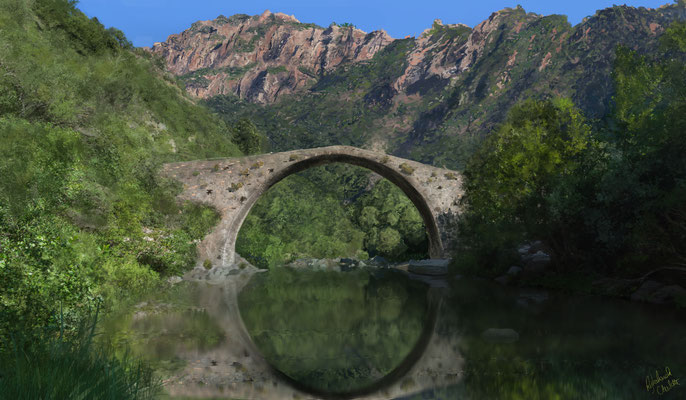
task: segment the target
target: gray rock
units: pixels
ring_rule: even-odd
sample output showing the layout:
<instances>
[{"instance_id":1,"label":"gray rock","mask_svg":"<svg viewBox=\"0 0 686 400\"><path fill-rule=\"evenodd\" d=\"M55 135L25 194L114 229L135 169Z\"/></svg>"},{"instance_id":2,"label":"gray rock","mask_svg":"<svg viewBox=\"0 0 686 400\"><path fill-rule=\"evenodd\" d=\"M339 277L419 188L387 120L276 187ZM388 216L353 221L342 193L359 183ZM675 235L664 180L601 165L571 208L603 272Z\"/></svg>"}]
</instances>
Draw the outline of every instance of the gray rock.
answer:
<instances>
[{"instance_id":1,"label":"gray rock","mask_svg":"<svg viewBox=\"0 0 686 400\"><path fill-rule=\"evenodd\" d=\"M654 292L658 289L663 286L661 283L652 280L648 280L643 283L631 296L631 300L636 301L647 301L648 297Z\"/></svg>"},{"instance_id":2,"label":"gray rock","mask_svg":"<svg viewBox=\"0 0 686 400\"><path fill-rule=\"evenodd\" d=\"M355 269L354 266L344 264L340 266L340 271L343 272L347 272L351 271Z\"/></svg>"},{"instance_id":3,"label":"gray rock","mask_svg":"<svg viewBox=\"0 0 686 400\"><path fill-rule=\"evenodd\" d=\"M524 265L524 270L528 272L538 272L542 271L548 267L552 258L547 254L540 250L535 253L528 255L522 258Z\"/></svg>"},{"instance_id":4,"label":"gray rock","mask_svg":"<svg viewBox=\"0 0 686 400\"><path fill-rule=\"evenodd\" d=\"M448 259L431 259L429 260L418 260L420 261L412 260L409 261L408 271L416 274L431 275L437 276L438 275L448 275L448 265L451 261Z\"/></svg>"},{"instance_id":5,"label":"gray rock","mask_svg":"<svg viewBox=\"0 0 686 400\"><path fill-rule=\"evenodd\" d=\"M481 337L485 340L496 343L513 343L519 340L519 334L514 330L509 328L501 329L493 328L489 328L482 333Z\"/></svg>"},{"instance_id":6,"label":"gray rock","mask_svg":"<svg viewBox=\"0 0 686 400\"><path fill-rule=\"evenodd\" d=\"M658 304L667 304L675 302L675 300L680 299L686 299L686 290L680 286L676 285L670 285L659 288L647 297L647 301L651 303Z\"/></svg>"},{"instance_id":7,"label":"gray rock","mask_svg":"<svg viewBox=\"0 0 686 400\"><path fill-rule=\"evenodd\" d=\"M522 268L518 266L512 266L508 269L507 274L508 275L513 276L517 276L522 272Z\"/></svg>"},{"instance_id":8,"label":"gray rock","mask_svg":"<svg viewBox=\"0 0 686 400\"><path fill-rule=\"evenodd\" d=\"M369 260L372 263L376 265L384 265L388 264L388 261L383 257L376 255L378 256L375 256Z\"/></svg>"},{"instance_id":9,"label":"gray rock","mask_svg":"<svg viewBox=\"0 0 686 400\"><path fill-rule=\"evenodd\" d=\"M546 250L544 245L542 241L538 240L531 242L530 245L529 253L534 253L540 251L545 252Z\"/></svg>"},{"instance_id":10,"label":"gray rock","mask_svg":"<svg viewBox=\"0 0 686 400\"><path fill-rule=\"evenodd\" d=\"M172 285L174 285L183 281L183 278L179 276L172 276L167 279L167 282Z\"/></svg>"},{"instance_id":11,"label":"gray rock","mask_svg":"<svg viewBox=\"0 0 686 400\"><path fill-rule=\"evenodd\" d=\"M508 275L503 275L496 278L495 277L495 281L503 285L507 285L512 280L512 276Z\"/></svg>"},{"instance_id":12,"label":"gray rock","mask_svg":"<svg viewBox=\"0 0 686 400\"><path fill-rule=\"evenodd\" d=\"M525 244L520 246L519 246L517 250L520 255L520 256L524 256L529 253L531 246L527 244Z\"/></svg>"}]
</instances>

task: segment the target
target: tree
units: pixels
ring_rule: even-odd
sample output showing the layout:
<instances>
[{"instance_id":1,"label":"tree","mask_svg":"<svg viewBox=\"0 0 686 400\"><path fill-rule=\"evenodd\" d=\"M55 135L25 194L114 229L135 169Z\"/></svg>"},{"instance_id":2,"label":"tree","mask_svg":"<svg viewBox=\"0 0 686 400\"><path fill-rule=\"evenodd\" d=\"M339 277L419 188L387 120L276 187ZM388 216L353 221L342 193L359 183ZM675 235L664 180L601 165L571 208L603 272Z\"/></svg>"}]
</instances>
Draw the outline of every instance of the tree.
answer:
<instances>
[{"instance_id":1,"label":"tree","mask_svg":"<svg viewBox=\"0 0 686 400\"><path fill-rule=\"evenodd\" d=\"M246 155L258 153L262 150L262 146L263 140L261 135L252 121L246 118L242 118L233 126L233 136L232 140L240 149Z\"/></svg>"},{"instance_id":2,"label":"tree","mask_svg":"<svg viewBox=\"0 0 686 400\"><path fill-rule=\"evenodd\" d=\"M642 56L626 48L619 48L613 75L615 81L614 116L616 127L613 132L617 145L622 150L622 161L616 168L634 178L627 193L635 200L627 206L636 220L627 228L631 233L631 241L626 245L635 252L649 255L654 260L659 259L663 262L686 266L686 181L686 133L686 44L686 24L682 22L672 23L661 39L661 51L652 57Z\"/></svg>"},{"instance_id":3,"label":"tree","mask_svg":"<svg viewBox=\"0 0 686 400\"><path fill-rule=\"evenodd\" d=\"M466 178L465 193L461 203L468 208L461 221L461 234L463 245L471 248L477 264L493 266L509 262L505 249L510 248L524 240L533 238L544 239L560 251L566 240L556 238L570 235L568 207L577 210L585 206L582 198L575 197L577 193L566 189L577 185L573 178L578 176L588 150L595 145L590 135L591 131L583 116L568 99L528 100L512 107L505 123L491 135L470 159L464 172Z\"/></svg>"},{"instance_id":4,"label":"tree","mask_svg":"<svg viewBox=\"0 0 686 400\"><path fill-rule=\"evenodd\" d=\"M489 138L468 163L465 173L467 179L465 203L475 212L481 214L491 222L506 221L523 223L525 228L530 231L544 222L545 215L541 209L556 180L575 171L581 153L588 147L590 130L583 117L568 98L542 101L529 100L513 107L505 123Z\"/></svg>"}]
</instances>

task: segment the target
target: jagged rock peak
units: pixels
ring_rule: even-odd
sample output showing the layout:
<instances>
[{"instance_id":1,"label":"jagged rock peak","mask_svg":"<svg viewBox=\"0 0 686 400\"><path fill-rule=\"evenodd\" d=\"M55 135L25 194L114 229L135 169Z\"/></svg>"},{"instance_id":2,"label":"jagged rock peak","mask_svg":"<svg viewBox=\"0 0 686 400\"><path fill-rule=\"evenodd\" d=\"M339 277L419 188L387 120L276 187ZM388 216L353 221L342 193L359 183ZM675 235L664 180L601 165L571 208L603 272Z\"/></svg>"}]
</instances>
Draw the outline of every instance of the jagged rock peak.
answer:
<instances>
[{"instance_id":1,"label":"jagged rock peak","mask_svg":"<svg viewBox=\"0 0 686 400\"><path fill-rule=\"evenodd\" d=\"M293 15L288 15L284 13L279 12L273 13L269 10L267 8L259 17L259 21L262 22L266 21L269 17L273 15L276 18L286 21L288 21L296 23L300 23L300 21Z\"/></svg>"},{"instance_id":2,"label":"jagged rock peak","mask_svg":"<svg viewBox=\"0 0 686 400\"><path fill-rule=\"evenodd\" d=\"M313 24L300 22L293 16L266 10L262 14L254 16L239 14L228 17L221 15L214 20L196 22L188 29L178 34L170 35L165 42L155 43L150 51L163 57L170 71L185 81L188 92L195 96L205 98L221 94L233 94L253 102L268 103L275 101L278 97L311 86L317 78L341 65L368 60L394 40L385 31L375 31L368 34L356 28L332 25L326 28Z\"/></svg>"}]
</instances>

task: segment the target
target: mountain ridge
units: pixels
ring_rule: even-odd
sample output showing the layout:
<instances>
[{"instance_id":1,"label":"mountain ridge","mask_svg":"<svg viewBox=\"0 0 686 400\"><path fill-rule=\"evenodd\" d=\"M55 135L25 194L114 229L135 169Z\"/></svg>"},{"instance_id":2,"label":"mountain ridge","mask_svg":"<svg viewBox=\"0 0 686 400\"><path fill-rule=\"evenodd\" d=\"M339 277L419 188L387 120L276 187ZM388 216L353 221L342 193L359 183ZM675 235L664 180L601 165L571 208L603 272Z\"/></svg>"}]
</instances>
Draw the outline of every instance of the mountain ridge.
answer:
<instances>
[{"instance_id":1,"label":"mountain ridge","mask_svg":"<svg viewBox=\"0 0 686 400\"><path fill-rule=\"evenodd\" d=\"M347 144L382 150L424 162L458 169L475 146L501 121L513 104L526 98L569 97L591 118L599 118L608 111L613 91L611 74L615 48L621 45L648 55L657 46L659 36L672 21L686 19L684 5L671 4L655 9L616 6L600 10L573 27L563 15L541 16L518 7L501 9L473 28L460 24L444 24L439 20L417 37L395 39L380 31L365 33L350 26L333 25L327 28L301 23L294 17L266 12L259 16L242 15L201 22L150 50L166 59L168 67L192 95L203 98L229 121L242 116L251 118L270 138L277 150L320 145ZM233 33L217 43L209 42L214 29ZM247 41L254 44L246 50L236 46ZM289 123L276 124L278 118ZM331 109L321 109L324 102ZM225 28L232 22L234 29Z\"/></svg>"}]
</instances>

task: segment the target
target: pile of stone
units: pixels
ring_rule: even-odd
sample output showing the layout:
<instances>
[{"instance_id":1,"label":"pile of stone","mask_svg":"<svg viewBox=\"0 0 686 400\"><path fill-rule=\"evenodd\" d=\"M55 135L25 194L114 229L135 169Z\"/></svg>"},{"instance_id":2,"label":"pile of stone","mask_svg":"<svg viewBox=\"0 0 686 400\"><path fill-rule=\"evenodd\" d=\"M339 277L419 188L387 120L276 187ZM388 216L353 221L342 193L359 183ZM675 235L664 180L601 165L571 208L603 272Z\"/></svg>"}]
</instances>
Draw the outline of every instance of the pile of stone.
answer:
<instances>
[{"instance_id":1,"label":"pile of stone","mask_svg":"<svg viewBox=\"0 0 686 400\"><path fill-rule=\"evenodd\" d=\"M520 245L517 250L519 257L519 265L512 265L505 274L498 277L494 280L502 284L509 284L523 275L535 275L545 273L550 267L552 259L550 252L541 241L534 241Z\"/></svg>"}]
</instances>

